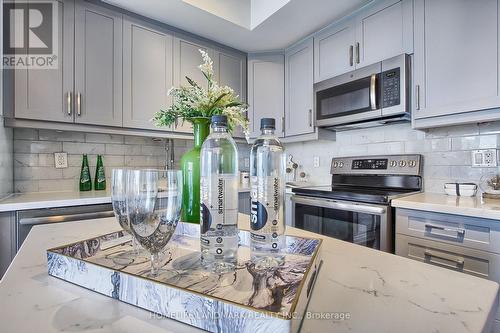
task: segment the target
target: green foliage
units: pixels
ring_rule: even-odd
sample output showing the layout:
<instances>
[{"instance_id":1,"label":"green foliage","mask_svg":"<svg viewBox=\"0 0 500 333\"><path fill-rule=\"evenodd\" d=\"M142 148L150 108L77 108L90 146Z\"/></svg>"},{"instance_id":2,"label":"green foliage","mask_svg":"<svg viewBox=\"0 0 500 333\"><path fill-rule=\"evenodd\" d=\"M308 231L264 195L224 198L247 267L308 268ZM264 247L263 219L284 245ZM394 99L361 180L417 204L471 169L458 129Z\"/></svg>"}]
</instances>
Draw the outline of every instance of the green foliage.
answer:
<instances>
[{"instance_id":1,"label":"green foliage","mask_svg":"<svg viewBox=\"0 0 500 333\"><path fill-rule=\"evenodd\" d=\"M213 63L211 59L205 51L199 49L203 58L203 63L199 67L207 81L208 85L207 89L202 88L199 84L188 77L185 77L190 86L172 87L167 94L172 97L172 105L166 109L156 113L153 120L157 127L167 127L173 125L177 125L179 121L191 121L191 119L198 117L210 117L214 115L226 115L228 118L228 124L231 131L237 126L241 126L247 136L248 134L248 121L246 117L247 104L242 103L232 88L225 86L219 86L217 82L213 80Z\"/></svg>"}]
</instances>

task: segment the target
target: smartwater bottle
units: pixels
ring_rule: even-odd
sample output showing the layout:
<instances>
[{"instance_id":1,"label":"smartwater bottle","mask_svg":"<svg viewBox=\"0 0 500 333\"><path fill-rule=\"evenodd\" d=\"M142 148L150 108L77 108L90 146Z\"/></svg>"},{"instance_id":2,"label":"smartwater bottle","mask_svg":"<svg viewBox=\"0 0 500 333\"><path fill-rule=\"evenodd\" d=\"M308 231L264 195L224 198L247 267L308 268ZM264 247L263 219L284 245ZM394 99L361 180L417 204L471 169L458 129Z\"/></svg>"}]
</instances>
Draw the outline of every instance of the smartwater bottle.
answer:
<instances>
[{"instance_id":1,"label":"smartwater bottle","mask_svg":"<svg viewBox=\"0 0 500 333\"><path fill-rule=\"evenodd\" d=\"M250 218L252 259L257 267L264 268L274 267L280 264L283 259L281 252L284 246L284 233L285 229L284 212L285 184L285 167L286 163L284 149L282 145L274 133L275 129L275 119L264 117L261 121L261 135L257 138L250 151L250 172L251 194L251 213Z\"/></svg>"},{"instance_id":2,"label":"smartwater bottle","mask_svg":"<svg viewBox=\"0 0 500 333\"><path fill-rule=\"evenodd\" d=\"M236 264L238 244L238 228L237 224L238 214L238 152L235 142L228 132L226 116L219 115L212 117L212 132L203 143L200 157L201 163L200 168L201 172L200 179L200 198L201 248L202 264L208 269L218 272L226 272L234 269Z\"/></svg>"}]
</instances>

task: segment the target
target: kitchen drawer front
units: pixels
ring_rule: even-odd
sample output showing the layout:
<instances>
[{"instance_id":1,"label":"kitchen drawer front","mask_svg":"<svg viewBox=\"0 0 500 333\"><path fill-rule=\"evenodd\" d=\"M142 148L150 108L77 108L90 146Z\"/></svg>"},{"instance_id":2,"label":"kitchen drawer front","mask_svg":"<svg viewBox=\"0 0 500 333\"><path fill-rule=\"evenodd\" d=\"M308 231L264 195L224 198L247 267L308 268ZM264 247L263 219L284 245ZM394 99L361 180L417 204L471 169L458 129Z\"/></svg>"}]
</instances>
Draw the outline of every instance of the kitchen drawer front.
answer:
<instances>
[{"instance_id":1,"label":"kitchen drawer front","mask_svg":"<svg viewBox=\"0 0 500 333\"><path fill-rule=\"evenodd\" d=\"M474 249L496 253L500 253L500 221L468 217L456 215L426 212L422 211L402 209L396 209L396 233L452 244L463 246Z\"/></svg>"},{"instance_id":2,"label":"kitchen drawer front","mask_svg":"<svg viewBox=\"0 0 500 333\"><path fill-rule=\"evenodd\" d=\"M500 282L500 255L468 248L438 242L400 234L396 234L396 255L401 256L460 272L498 282ZM500 307L495 315L496 320L500 320Z\"/></svg>"}]
</instances>

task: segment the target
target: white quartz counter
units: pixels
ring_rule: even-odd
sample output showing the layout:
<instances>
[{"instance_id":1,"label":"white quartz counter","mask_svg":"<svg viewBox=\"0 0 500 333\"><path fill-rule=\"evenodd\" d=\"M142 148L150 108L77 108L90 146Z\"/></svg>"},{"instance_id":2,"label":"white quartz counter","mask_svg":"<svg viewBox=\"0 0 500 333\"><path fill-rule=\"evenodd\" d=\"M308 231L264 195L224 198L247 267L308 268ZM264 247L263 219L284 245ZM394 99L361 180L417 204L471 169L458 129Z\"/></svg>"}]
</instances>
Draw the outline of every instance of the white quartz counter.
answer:
<instances>
[{"instance_id":1,"label":"white quartz counter","mask_svg":"<svg viewBox=\"0 0 500 333\"><path fill-rule=\"evenodd\" d=\"M489 332L487 327L492 321L497 308L498 283L437 267L323 236L322 255L324 261L308 309L310 316L317 316L317 319L305 319L301 332L442 332ZM150 332L198 332L196 328L168 319L152 315L146 311L47 275L46 249L118 230L118 225L114 218L38 226L34 227L0 284L0 319L2 332ZM318 236L295 228L288 228L287 233L293 235ZM240 226L248 225L248 216L240 215ZM333 319L335 313L347 315L344 320Z\"/></svg>"},{"instance_id":2,"label":"white quartz counter","mask_svg":"<svg viewBox=\"0 0 500 333\"><path fill-rule=\"evenodd\" d=\"M90 205L111 203L110 191L92 191L84 192L62 191L55 191L52 192L15 193L1 200L0 201L0 212L5 212L23 210L46 208L66 207L73 206ZM238 192L249 192L249 188L240 188Z\"/></svg>"},{"instance_id":3,"label":"white quartz counter","mask_svg":"<svg viewBox=\"0 0 500 333\"><path fill-rule=\"evenodd\" d=\"M427 193L421 193L412 195L393 200L391 205L395 207L435 212L475 217L500 220L500 200L494 199L482 199L480 196L472 197L450 196L445 194Z\"/></svg>"}]
</instances>

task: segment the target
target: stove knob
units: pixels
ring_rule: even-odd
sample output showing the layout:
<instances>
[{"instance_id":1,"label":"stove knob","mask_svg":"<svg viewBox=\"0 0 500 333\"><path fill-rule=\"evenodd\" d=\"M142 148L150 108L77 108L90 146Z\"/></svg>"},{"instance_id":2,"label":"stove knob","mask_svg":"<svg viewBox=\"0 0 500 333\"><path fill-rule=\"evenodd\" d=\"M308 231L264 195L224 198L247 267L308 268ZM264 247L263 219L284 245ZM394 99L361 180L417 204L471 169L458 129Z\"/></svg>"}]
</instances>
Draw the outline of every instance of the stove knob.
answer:
<instances>
[{"instance_id":1,"label":"stove knob","mask_svg":"<svg viewBox=\"0 0 500 333\"><path fill-rule=\"evenodd\" d=\"M390 162L390 166L392 167L396 167L397 165L397 161L394 161L394 160Z\"/></svg>"},{"instance_id":2,"label":"stove knob","mask_svg":"<svg viewBox=\"0 0 500 333\"><path fill-rule=\"evenodd\" d=\"M333 165L334 168L337 168L338 166L338 162L334 162Z\"/></svg>"},{"instance_id":3,"label":"stove knob","mask_svg":"<svg viewBox=\"0 0 500 333\"><path fill-rule=\"evenodd\" d=\"M402 160L399 162L399 166L401 167L405 167L407 163L405 162L407 161Z\"/></svg>"},{"instance_id":4,"label":"stove knob","mask_svg":"<svg viewBox=\"0 0 500 333\"><path fill-rule=\"evenodd\" d=\"M342 168L343 168L344 164L343 162L339 162L339 167Z\"/></svg>"},{"instance_id":5,"label":"stove knob","mask_svg":"<svg viewBox=\"0 0 500 333\"><path fill-rule=\"evenodd\" d=\"M416 161L414 160L410 160L408 163L409 167L416 167Z\"/></svg>"}]
</instances>

